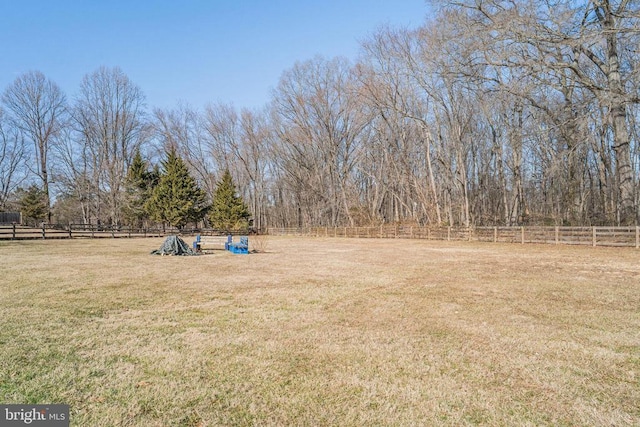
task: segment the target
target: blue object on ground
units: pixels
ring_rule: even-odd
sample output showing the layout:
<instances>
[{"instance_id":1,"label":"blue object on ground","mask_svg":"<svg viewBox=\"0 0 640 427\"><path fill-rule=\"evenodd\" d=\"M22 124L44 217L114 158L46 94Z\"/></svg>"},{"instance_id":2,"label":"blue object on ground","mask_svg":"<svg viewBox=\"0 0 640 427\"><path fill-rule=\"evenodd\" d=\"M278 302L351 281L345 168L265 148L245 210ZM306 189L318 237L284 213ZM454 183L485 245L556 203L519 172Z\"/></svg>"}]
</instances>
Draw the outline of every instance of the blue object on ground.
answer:
<instances>
[{"instance_id":1,"label":"blue object on ground","mask_svg":"<svg viewBox=\"0 0 640 427\"><path fill-rule=\"evenodd\" d=\"M235 254L248 254L248 237L246 236L242 236L239 243L231 243L233 242L228 243L228 250ZM230 241L231 240L231 236L229 236Z\"/></svg>"}]
</instances>

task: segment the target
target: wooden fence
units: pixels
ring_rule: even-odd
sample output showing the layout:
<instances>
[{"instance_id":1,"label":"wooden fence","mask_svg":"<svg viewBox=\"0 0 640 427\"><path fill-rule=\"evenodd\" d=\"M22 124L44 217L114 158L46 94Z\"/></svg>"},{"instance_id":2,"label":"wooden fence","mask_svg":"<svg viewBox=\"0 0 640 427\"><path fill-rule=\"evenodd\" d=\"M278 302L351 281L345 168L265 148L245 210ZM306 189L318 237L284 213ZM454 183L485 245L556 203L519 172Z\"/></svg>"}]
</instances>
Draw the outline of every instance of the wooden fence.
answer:
<instances>
[{"instance_id":1,"label":"wooden fence","mask_svg":"<svg viewBox=\"0 0 640 427\"><path fill-rule=\"evenodd\" d=\"M163 228L159 227L151 228L139 228L119 226L108 226L92 224L76 224L60 225L43 223L40 227L30 227L14 223L9 225L0 225L0 240L22 240L47 239L92 238L129 238L162 237L171 234L193 235L197 234L210 235L225 235L229 233L220 230L210 229L186 229L180 230L168 227ZM248 234L248 230L237 230L230 234Z\"/></svg>"},{"instance_id":2,"label":"wooden fence","mask_svg":"<svg viewBox=\"0 0 640 427\"><path fill-rule=\"evenodd\" d=\"M51 239L86 238L121 238L144 237L160 237L170 232L170 230L154 229L145 229L126 227L103 226L87 224L72 224L63 226L59 225L45 223L38 227L32 227L15 224L0 226L0 240L18 240Z\"/></svg>"},{"instance_id":3,"label":"wooden fence","mask_svg":"<svg viewBox=\"0 0 640 427\"><path fill-rule=\"evenodd\" d=\"M268 228L268 235L291 235L325 237L382 238L397 238L458 241L504 242L525 244L530 243L602 246L612 246L640 248L640 227L636 226L626 227L473 227L469 228L459 227L428 227L406 226L379 226L375 227L315 227L293 228Z\"/></svg>"},{"instance_id":4,"label":"wooden fence","mask_svg":"<svg viewBox=\"0 0 640 427\"><path fill-rule=\"evenodd\" d=\"M265 231L270 235L289 235L325 237L376 238L398 238L455 241L476 241L491 242L561 244L576 245L633 247L640 248L640 226L624 227L439 227L393 226L388 225L372 227L315 227L293 228L270 228ZM50 224L43 224L39 227L29 227L16 224L0 226L0 240L53 239L80 238L113 238L162 237L170 234L203 235L225 235L224 231L212 229L199 229L179 230L172 228L139 228L85 224L54 225ZM248 234L248 230L240 230L231 234Z\"/></svg>"}]
</instances>

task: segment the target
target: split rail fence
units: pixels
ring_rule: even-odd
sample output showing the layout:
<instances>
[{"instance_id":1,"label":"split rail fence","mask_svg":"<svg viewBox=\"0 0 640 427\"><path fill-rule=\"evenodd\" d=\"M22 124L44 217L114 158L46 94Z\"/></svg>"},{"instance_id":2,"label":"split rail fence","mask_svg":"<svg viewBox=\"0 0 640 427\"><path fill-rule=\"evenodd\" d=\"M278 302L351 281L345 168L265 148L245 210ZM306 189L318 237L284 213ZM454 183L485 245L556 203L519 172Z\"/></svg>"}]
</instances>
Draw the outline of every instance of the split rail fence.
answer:
<instances>
[{"instance_id":1,"label":"split rail fence","mask_svg":"<svg viewBox=\"0 0 640 427\"><path fill-rule=\"evenodd\" d=\"M229 233L213 229L195 229L179 230L175 228L166 227L146 228L139 228L119 226L108 226L92 224L72 224L64 225L44 223L37 227L30 227L15 223L7 225L0 225L0 240L23 240L46 239L91 238L133 238L156 237L163 237L170 234L188 234L192 235L198 233L204 235L225 235ZM248 230L238 230L231 234L248 234Z\"/></svg>"},{"instance_id":2,"label":"split rail fence","mask_svg":"<svg viewBox=\"0 0 640 427\"><path fill-rule=\"evenodd\" d=\"M394 238L417 239L453 241L475 241L490 242L554 244L624 247L640 248L640 227L636 226L624 227L479 227L428 227L406 226L379 226L375 227L314 227L292 228L268 228L268 235L289 235L323 237L376 238Z\"/></svg>"},{"instance_id":3,"label":"split rail fence","mask_svg":"<svg viewBox=\"0 0 640 427\"><path fill-rule=\"evenodd\" d=\"M159 237L165 235L170 230L133 228L127 227L103 226L88 224L70 224L65 226L45 223L38 227L32 227L14 224L0 226L0 240L18 240L51 239L86 238L121 238L144 237Z\"/></svg>"},{"instance_id":4,"label":"split rail fence","mask_svg":"<svg viewBox=\"0 0 640 427\"><path fill-rule=\"evenodd\" d=\"M624 247L640 248L640 226L620 227L443 227L388 226L370 227L314 227L292 228L268 228L265 234L274 235L285 235L325 237L374 238L396 238L453 241L475 241L490 242L555 244ZM161 237L171 234L179 234L179 230L170 228L138 228L94 225L90 224L71 224L63 226L50 224L44 224L39 227L29 227L16 224L0 226L0 240L55 239L80 238L114 238ZM221 235L225 233L212 229L181 230L183 234ZM247 234L246 230L240 234Z\"/></svg>"}]
</instances>

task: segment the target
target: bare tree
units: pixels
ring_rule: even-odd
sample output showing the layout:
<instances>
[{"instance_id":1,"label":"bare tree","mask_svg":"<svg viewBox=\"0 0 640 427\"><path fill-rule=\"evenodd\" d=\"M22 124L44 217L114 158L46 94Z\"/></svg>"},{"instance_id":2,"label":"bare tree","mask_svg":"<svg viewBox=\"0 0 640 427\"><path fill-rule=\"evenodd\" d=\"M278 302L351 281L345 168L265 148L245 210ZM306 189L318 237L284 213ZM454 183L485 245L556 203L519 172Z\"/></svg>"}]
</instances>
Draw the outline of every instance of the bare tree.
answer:
<instances>
[{"instance_id":1,"label":"bare tree","mask_svg":"<svg viewBox=\"0 0 640 427\"><path fill-rule=\"evenodd\" d=\"M292 69L284 73L274 94L273 102L279 141L279 159L292 180L292 188L301 206L305 208L311 222L335 226L343 222L353 224L350 206L354 167L360 151L360 136L368 121L359 108L356 83L350 65L343 59L325 60L317 56L314 60L296 64Z\"/></svg>"},{"instance_id":2,"label":"bare tree","mask_svg":"<svg viewBox=\"0 0 640 427\"><path fill-rule=\"evenodd\" d=\"M24 137L18 129L13 126L6 116L4 110L0 107L0 211L5 210L7 201L10 194L23 182L26 177L26 166L24 163L26 158Z\"/></svg>"},{"instance_id":3,"label":"bare tree","mask_svg":"<svg viewBox=\"0 0 640 427\"><path fill-rule=\"evenodd\" d=\"M95 164L95 160L92 155L91 147L84 143L82 138L70 126L64 129L63 135L55 145L53 152L57 167L52 177L61 189L68 202L73 203L76 212L80 213L82 222L86 224L91 223L93 219L99 218L99 190L97 180L92 178Z\"/></svg>"},{"instance_id":4,"label":"bare tree","mask_svg":"<svg viewBox=\"0 0 640 427\"><path fill-rule=\"evenodd\" d=\"M391 182L402 184L394 193L400 193L402 197L395 196L411 217L415 217L413 206L419 203L431 222L443 223L442 207L446 215L446 222L469 225L472 221L469 185L473 178L469 173L470 157L473 148L476 113L473 90L469 88L470 77L465 81L457 77L465 73L472 77L472 71L466 63L472 50L461 40L457 23L446 18L416 31L388 30L378 34L365 47L377 78L374 84L367 85L369 97L378 108L382 118L389 128L388 147L391 153L397 152L391 165L401 171ZM397 222L401 216L396 212L393 216ZM420 149L406 149L412 145ZM411 132L417 126L419 132Z\"/></svg>"},{"instance_id":5,"label":"bare tree","mask_svg":"<svg viewBox=\"0 0 640 427\"><path fill-rule=\"evenodd\" d=\"M237 111L232 105L222 104L210 104L205 109L203 123L205 138L205 143L214 171L216 175L215 182L219 181L224 171L228 169L232 174L237 183L237 166L235 163L234 148L239 146L241 138L241 133L240 118Z\"/></svg>"},{"instance_id":6,"label":"bare tree","mask_svg":"<svg viewBox=\"0 0 640 427\"><path fill-rule=\"evenodd\" d=\"M268 145L271 140L271 132L268 126L266 114L245 109L241 111L240 123L241 127L241 145L234 145L232 148L235 156L242 165L247 196L253 215L255 228L259 230L263 229L268 222L267 190L268 168L271 160Z\"/></svg>"},{"instance_id":7,"label":"bare tree","mask_svg":"<svg viewBox=\"0 0 640 427\"><path fill-rule=\"evenodd\" d=\"M164 152L175 150L188 164L194 176L211 199L214 193L216 181L214 172L215 168L211 155L208 136L202 116L196 111L186 106L181 106L173 110L154 109L153 125L155 134L161 145L160 149Z\"/></svg>"},{"instance_id":8,"label":"bare tree","mask_svg":"<svg viewBox=\"0 0 640 427\"><path fill-rule=\"evenodd\" d=\"M20 76L3 92L2 101L11 113L13 119L18 127L32 142L34 149L33 154L35 162L35 172L41 182L45 198L48 220L51 221L51 197L49 189L50 181L49 173L50 165L49 155L52 144L61 129L66 111L66 101L65 96L58 86L52 81L46 78L44 74L38 71L31 71Z\"/></svg>"},{"instance_id":9,"label":"bare tree","mask_svg":"<svg viewBox=\"0 0 640 427\"><path fill-rule=\"evenodd\" d=\"M211 104L206 107L203 119L204 146L208 148L202 151L206 156L211 167L211 177L219 176L213 182L217 182L224 171L229 170L233 177L241 194L250 207L254 221L254 226L260 229L266 225L267 205L267 194L266 181L270 153L268 146L271 140L271 133L265 112L255 112L244 109L239 114L233 106L221 104Z\"/></svg>"},{"instance_id":10,"label":"bare tree","mask_svg":"<svg viewBox=\"0 0 640 427\"><path fill-rule=\"evenodd\" d=\"M361 165L364 174L375 173L371 182L375 184L370 193L372 197L374 210L379 210L383 207L379 202L389 205L382 214L383 218L401 222L408 215L413 221L442 224L440 197L432 159L433 141L429 119L432 104L422 96L420 88L415 84L409 64L419 41L411 31L386 28L375 33L371 39L363 44L365 55L358 69L363 88L363 101L376 115L373 128L373 141L367 144L367 150L373 149L366 164Z\"/></svg>"},{"instance_id":11,"label":"bare tree","mask_svg":"<svg viewBox=\"0 0 640 427\"><path fill-rule=\"evenodd\" d=\"M638 60L637 44L640 31L640 4L626 0L597 0L540 2L532 0L507 1L499 0L476 1L448 1L451 6L467 11L475 24L478 32L491 33L497 44L510 46L511 55L488 58L495 65L501 67L519 67L555 89L563 96L569 115L560 120L566 131L562 136L569 144L568 151L574 150L574 138L582 139L576 126L575 113L583 108L576 108L580 98L576 96L587 90L606 116L602 127L610 130L610 143L613 148L618 195L618 223L636 223L638 214L635 203L635 177L631 156L630 106L639 103L637 82L638 68L632 65ZM568 174L574 181L570 185L571 204L577 200L580 176L574 164L570 164Z\"/></svg>"},{"instance_id":12,"label":"bare tree","mask_svg":"<svg viewBox=\"0 0 640 427\"><path fill-rule=\"evenodd\" d=\"M96 205L99 210L98 218L119 225L122 194L122 188L129 164L135 152L149 136L149 130L144 118L144 96L141 90L118 68L101 67L96 71L84 77L74 109L73 116L79 136L79 142L89 157L90 180L99 191ZM101 211L103 203L107 210L106 216Z\"/></svg>"}]
</instances>

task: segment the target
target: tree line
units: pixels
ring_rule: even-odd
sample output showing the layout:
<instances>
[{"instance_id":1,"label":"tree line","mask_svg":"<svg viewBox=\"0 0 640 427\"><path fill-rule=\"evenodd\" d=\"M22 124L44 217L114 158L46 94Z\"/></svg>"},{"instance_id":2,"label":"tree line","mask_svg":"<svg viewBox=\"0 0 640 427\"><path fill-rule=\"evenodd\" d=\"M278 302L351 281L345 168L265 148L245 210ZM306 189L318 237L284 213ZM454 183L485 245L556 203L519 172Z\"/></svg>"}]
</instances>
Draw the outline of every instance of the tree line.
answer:
<instances>
[{"instance_id":1,"label":"tree line","mask_svg":"<svg viewBox=\"0 0 640 427\"><path fill-rule=\"evenodd\" d=\"M87 75L71 100L41 72L24 73L3 91L0 113L0 209L9 209L32 184L42 193L46 215L62 222L132 224L137 221L176 222L157 209L170 203L160 197L161 175L167 173L167 161L183 161L197 215L186 215L184 221L211 223L216 191L224 177L238 187L234 196L245 202L256 227L369 225L385 223L413 223L421 225L626 225L638 223L638 182L640 151L638 127L640 96L640 5L637 1L463 0L431 2L435 13L416 29L381 27L364 40L358 60L318 57L298 62L283 73L267 105L257 111L213 103L200 110L181 105L173 109L147 109L143 92L118 68L103 67Z\"/></svg>"}]
</instances>

